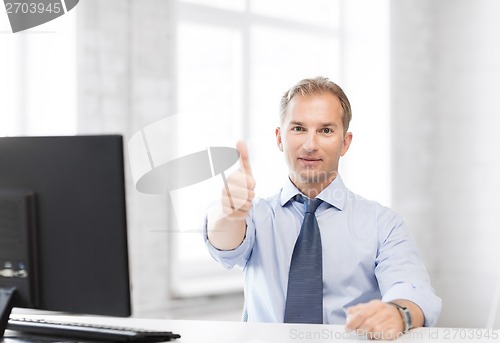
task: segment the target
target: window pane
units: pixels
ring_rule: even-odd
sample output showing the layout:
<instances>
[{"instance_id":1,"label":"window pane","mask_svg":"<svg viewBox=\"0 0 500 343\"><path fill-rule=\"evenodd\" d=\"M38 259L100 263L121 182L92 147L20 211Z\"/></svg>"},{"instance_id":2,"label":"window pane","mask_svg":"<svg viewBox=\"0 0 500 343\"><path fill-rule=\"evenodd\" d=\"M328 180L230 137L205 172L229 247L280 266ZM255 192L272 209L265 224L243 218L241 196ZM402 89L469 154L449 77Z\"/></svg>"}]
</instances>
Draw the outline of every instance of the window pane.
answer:
<instances>
[{"instance_id":1,"label":"window pane","mask_svg":"<svg viewBox=\"0 0 500 343\"><path fill-rule=\"evenodd\" d=\"M338 27L339 21L339 0L275 0L271 1L267 0L250 0L250 10L254 13L289 20L293 20L311 24L328 26L334 28Z\"/></svg>"},{"instance_id":2,"label":"window pane","mask_svg":"<svg viewBox=\"0 0 500 343\"><path fill-rule=\"evenodd\" d=\"M233 146L241 134L242 98L242 49L241 34L233 29L214 26L181 22L178 27L177 66L178 117L176 145L183 151L197 152L210 146ZM216 290L223 292L230 288L241 288L241 279L236 279L232 285L230 280L222 285L215 274L224 272L208 254L201 236L196 230L200 227L208 206L221 192L223 185L221 175L175 191L170 192L178 226L178 234L172 235L175 260L172 267L176 276L172 283L173 291L180 295L191 295ZM209 286L211 277L216 279L213 290ZM199 287L200 277L204 280L205 287Z\"/></svg>"},{"instance_id":3,"label":"window pane","mask_svg":"<svg viewBox=\"0 0 500 343\"><path fill-rule=\"evenodd\" d=\"M178 84L178 112L217 114L218 118L222 115L227 116L221 121L217 122L217 125L224 125L229 129L234 127L227 126L240 121L241 111L241 36L237 31L208 25L202 25L183 23L178 26L178 52L177 56Z\"/></svg>"},{"instance_id":4,"label":"window pane","mask_svg":"<svg viewBox=\"0 0 500 343\"><path fill-rule=\"evenodd\" d=\"M21 41L12 35L2 34L0 37L0 122L0 136L15 135L20 133L20 124L21 118L17 115L20 111L21 103L19 96L21 93L20 75L22 75L22 67L19 61L20 52L21 50L20 45Z\"/></svg>"},{"instance_id":5,"label":"window pane","mask_svg":"<svg viewBox=\"0 0 500 343\"><path fill-rule=\"evenodd\" d=\"M244 11L245 9L245 0L181 0L181 2L190 3L212 7L221 8L221 9L237 11Z\"/></svg>"},{"instance_id":6,"label":"window pane","mask_svg":"<svg viewBox=\"0 0 500 343\"><path fill-rule=\"evenodd\" d=\"M39 135L76 134L77 128L76 75L76 11L72 11L62 17L27 31L14 34L8 32L9 28L4 21L0 22L0 28L7 28L6 32L0 35L0 90L2 94L0 98L2 117L0 121L0 135L18 135L22 134Z\"/></svg>"},{"instance_id":7,"label":"window pane","mask_svg":"<svg viewBox=\"0 0 500 343\"><path fill-rule=\"evenodd\" d=\"M29 101L25 101L26 115L26 133L33 135L75 134L77 130L76 85L76 39L75 24L67 21L66 17L73 13L69 13L56 23L61 26L55 34L26 35L26 48L25 52L26 60L25 72L29 81L25 86L25 95L29 95Z\"/></svg>"},{"instance_id":8,"label":"window pane","mask_svg":"<svg viewBox=\"0 0 500 343\"><path fill-rule=\"evenodd\" d=\"M258 181L256 193L262 196L274 194L282 184L287 173L283 158L275 144L275 129L279 124L279 105L282 94L293 84L304 78L322 75L331 78L334 82L339 80L339 49L336 37L312 35L299 31L273 29L265 26L261 26L251 29L251 48L250 61L251 65L250 80L251 99L250 116L250 134L253 148L260 153L251 155L254 176ZM274 168L268 168L271 164Z\"/></svg>"}]
</instances>

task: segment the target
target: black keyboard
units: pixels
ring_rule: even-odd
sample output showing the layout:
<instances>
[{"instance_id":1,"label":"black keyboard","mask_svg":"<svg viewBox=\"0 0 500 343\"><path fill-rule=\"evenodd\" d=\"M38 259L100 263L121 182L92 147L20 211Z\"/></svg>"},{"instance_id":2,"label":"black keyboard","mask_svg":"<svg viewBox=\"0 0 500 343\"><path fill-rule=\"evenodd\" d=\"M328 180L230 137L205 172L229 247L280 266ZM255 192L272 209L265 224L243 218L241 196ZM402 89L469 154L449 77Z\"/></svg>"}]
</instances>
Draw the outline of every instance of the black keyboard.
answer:
<instances>
[{"instance_id":1,"label":"black keyboard","mask_svg":"<svg viewBox=\"0 0 500 343\"><path fill-rule=\"evenodd\" d=\"M20 318L10 318L8 324L7 329L27 334L43 335L48 336L93 341L120 342L161 342L179 338L181 335L166 331L144 330L135 328L83 323L69 323L42 319Z\"/></svg>"}]
</instances>

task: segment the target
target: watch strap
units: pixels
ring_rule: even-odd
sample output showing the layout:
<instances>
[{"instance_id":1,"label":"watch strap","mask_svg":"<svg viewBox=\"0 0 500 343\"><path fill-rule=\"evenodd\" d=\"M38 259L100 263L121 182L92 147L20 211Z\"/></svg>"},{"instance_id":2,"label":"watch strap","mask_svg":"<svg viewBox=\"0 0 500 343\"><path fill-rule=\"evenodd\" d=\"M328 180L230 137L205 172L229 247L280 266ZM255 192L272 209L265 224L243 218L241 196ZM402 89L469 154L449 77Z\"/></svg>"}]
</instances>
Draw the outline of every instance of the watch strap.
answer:
<instances>
[{"instance_id":1,"label":"watch strap","mask_svg":"<svg viewBox=\"0 0 500 343\"><path fill-rule=\"evenodd\" d=\"M403 334L407 333L409 330L413 328L412 323L411 315L409 309L394 302L387 302L390 304L396 307L399 311L403 319L404 325Z\"/></svg>"}]
</instances>

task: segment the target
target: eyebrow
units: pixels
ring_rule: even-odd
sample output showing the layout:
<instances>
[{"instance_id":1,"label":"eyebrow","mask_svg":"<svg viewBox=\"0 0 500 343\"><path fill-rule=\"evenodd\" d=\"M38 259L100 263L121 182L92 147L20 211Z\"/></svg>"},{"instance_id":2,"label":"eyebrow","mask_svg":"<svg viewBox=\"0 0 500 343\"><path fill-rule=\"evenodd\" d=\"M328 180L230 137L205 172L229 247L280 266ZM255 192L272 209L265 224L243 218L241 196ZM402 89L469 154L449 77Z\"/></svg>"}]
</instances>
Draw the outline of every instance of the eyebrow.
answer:
<instances>
[{"instance_id":1,"label":"eyebrow","mask_svg":"<svg viewBox=\"0 0 500 343\"><path fill-rule=\"evenodd\" d=\"M291 121L289 124L289 126L304 126L304 123L299 121ZM335 127L339 126L335 123L331 122L329 123L324 123L320 126L323 127Z\"/></svg>"}]
</instances>

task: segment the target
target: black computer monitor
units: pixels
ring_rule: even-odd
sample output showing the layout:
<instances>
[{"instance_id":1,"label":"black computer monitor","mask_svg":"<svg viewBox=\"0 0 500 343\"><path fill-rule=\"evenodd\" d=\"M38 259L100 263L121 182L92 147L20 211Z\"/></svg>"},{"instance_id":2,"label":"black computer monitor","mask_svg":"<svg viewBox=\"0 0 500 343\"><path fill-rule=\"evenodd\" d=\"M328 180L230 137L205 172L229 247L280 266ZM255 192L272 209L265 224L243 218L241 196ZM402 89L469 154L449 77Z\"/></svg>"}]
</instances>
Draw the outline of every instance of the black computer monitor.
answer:
<instances>
[{"instance_id":1,"label":"black computer monitor","mask_svg":"<svg viewBox=\"0 0 500 343\"><path fill-rule=\"evenodd\" d=\"M13 300L13 306L91 315L129 316L131 312L124 179L123 138L118 135L95 135L90 136L14 137L0 137L0 290L0 309L9 307L6 303L8 299ZM8 296L15 287L14 298Z\"/></svg>"}]
</instances>

